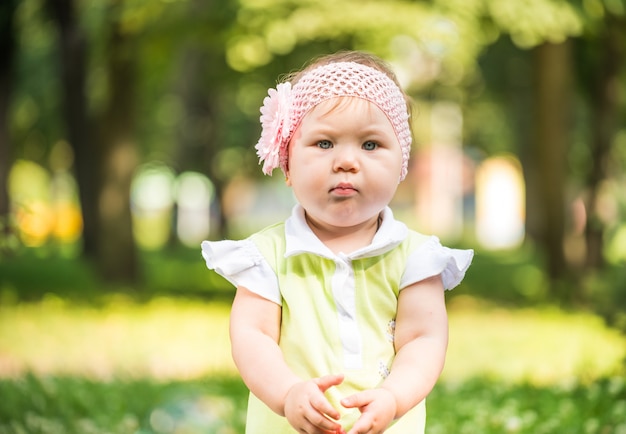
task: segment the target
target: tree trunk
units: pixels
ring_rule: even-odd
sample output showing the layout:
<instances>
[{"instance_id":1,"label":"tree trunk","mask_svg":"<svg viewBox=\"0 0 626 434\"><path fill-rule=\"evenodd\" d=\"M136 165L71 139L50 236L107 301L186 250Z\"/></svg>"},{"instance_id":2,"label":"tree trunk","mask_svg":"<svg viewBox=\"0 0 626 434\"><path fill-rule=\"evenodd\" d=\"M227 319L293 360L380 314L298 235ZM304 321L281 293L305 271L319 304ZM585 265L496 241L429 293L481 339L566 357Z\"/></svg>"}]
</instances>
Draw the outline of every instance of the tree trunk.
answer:
<instances>
[{"instance_id":1,"label":"tree trunk","mask_svg":"<svg viewBox=\"0 0 626 434\"><path fill-rule=\"evenodd\" d=\"M221 200L225 186L224 174L216 170L214 159L225 147L217 135L216 126L219 122L218 93L220 88L214 84L214 89L208 88L205 82L210 75L217 62L217 56L192 45L188 45L184 50L181 65L181 70L177 90L181 98L185 113L185 117L178 130L177 141L176 160L179 167L198 171L208 175L214 187L214 192L219 206L216 213L212 214L211 236L218 239L225 238L227 234L227 222L222 210ZM218 83L216 78L209 83Z\"/></svg>"},{"instance_id":2,"label":"tree trunk","mask_svg":"<svg viewBox=\"0 0 626 434\"><path fill-rule=\"evenodd\" d=\"M211 215L211 238L222 239L228 235L228 222L224 214L221 202L228 178L216 168L215 157L228 146L225 143L227 135L218 136L220 123L227 117L220 108L224 84L232 80L225 62L224 45L219 39L233 20L235 12L218 0L191 0L188 5L189 20L195 20L203 16L203 22L212 29L215 40L208 44L206 40L200 43L193 38L186 42L181 52L180 69L176 89L184 108L185 117L178 130L177 138L176 161L179 167L198 171L207 174L214 187L215 200L217 204Z\"/></svg>"},{"instance_id":3,"label":"tree trunk","mask_svg":"<svg viewBox=\"0 0 626 434\"><path fill-rule=\"evenodd\" d=\"M220 197L221 189L219 184L220 180L212 174L211 165L212 158L219 152L219 142L216 137L216 128L217 120L215 115L216 97L218 90L208 88L205 81L215 84L216 80L207 79L211 73L212 66L209 59L209 53L195 42L187 42L181 52L180 68L175 90L180 97L185 115L177 130L177 144L175 152L175 160L178 167L203 173L208 174L215 188L215 193ZM213 232L223 227L219 220L211 223Z\"/></svg>"},{"instance_id":4,"label":"tree trunk","mask_svg":"<svg viewBox=\"0 0 626 434\"><path fill-rule=\"evenodd\" d=\"M127 36L121 35L116 19L111 19L107 58L109 101L104 111L97 120L97 127L88 114L88 104L86 94L86 62L87 44L72 0L48 0L47 6L58 27L61 58L61 77L64 100L64 115L68 139L75 153L75 165L84 222L83 237L85 255L96 262L96 267L105 279L119 281L134 281L137 276L137 264L130 210L130 185L136 164L135 146L133 141L134 125L134 65L132 45ZM114 8L121 6L117 1L111 11L110 17L116 16Z\"/></svg>"},{"instance_id":5,"label":"tree trunk","mask_svg":"<svg viewBox=\"0 0 626 434\"><path fill-rule=\"evenodd\" d=\"M10 143L10 138L8 126L8 114L13 76L13 67L15 50L14 27L14 14L17 7L17 0L6 0L0 7L0 254L4 253L8 246L7 240L11 237L12 227L10 223L10 208L8 192L8 176L11 162Z\"/></svg>"},{"instance_id":6,"label":"tree trunk","mask_svg":"<svg viewBox=\"0 0 626 434\"><path fill-rule=\"evenodd\" d=\"M566 265L563 248L564 235L566 162L570 113L570 83L568 78L571 72L570 42L558 44L544 44L534 48L533 61L535 74L534 79L534 123L535 139L533 145L534 162L537 181L531 184L535 186L534 194L538 199L536 203L542 216L542 224L539 230L539 241L546 255L549 278L559 280L566 275Z\"/></svg>"},{"instance_id":7,"label":"tree trunk","mask_svg":"<svg viewBox=\"0 0 626 434\"><path fill-rule=\"evenodd\" d=\"M64 104L63 109L67 138L74 153L75 161L75 168L83 219L83 253L91 260L97 259L98 226L97 221L97 169L99 160L98 147L95 143L91 119L88 114L88 105L85 91L86 87L86 55L87 49L85 35L76 16L75 6L72 0L48 0L47 5L49 12L58 26L59 37L61 80L61 86Z\"/></svg>"},{"instance_id":8,"label":"tree trunk","mask_svg":"<svg viewBox=\"0 0 626 434\"><path fill-rule=\"evenodd\" d=\"M137 156L135 140L135 55L132 37L127 34L123 34L116 19L112 18L108 44L107 63L109 99L106 108L99 119L98 137L101 141L100 184L98 194L98 205L97 209L99 225L98 252L98 269L106 279L115 281L132 282L138 278L137 254L133 236L130 203L130 186L137 164ZM111 9L111 17L117 16L116 11ZM121 6L117 3L113 8Z\"/></svg>"},{"instance_id":9,"label":"tree trunk","mask_svg":"<svg viewBox=\"0 0 626 434\"><path fill-rule=\"evenodd\" d=\"M604 224L598 215L598 201L599 191L602 183L608 176L612 141L619 128L619 86L620 74L624 58L624 41L626 34L623 29L625 24L624 19L607 14L606 24L601 31L601 35L595 41L592 52L594 56L600 56L596 60L592 79L583 84L591 87L589 92L592 122L590 126L591 130L590 148L591 152L591 166L586 186L588 191L587 202L588 217L585 229L586 248L586 268L601 268L604 264L603 247Z\"/></svg>"}]
</instances>

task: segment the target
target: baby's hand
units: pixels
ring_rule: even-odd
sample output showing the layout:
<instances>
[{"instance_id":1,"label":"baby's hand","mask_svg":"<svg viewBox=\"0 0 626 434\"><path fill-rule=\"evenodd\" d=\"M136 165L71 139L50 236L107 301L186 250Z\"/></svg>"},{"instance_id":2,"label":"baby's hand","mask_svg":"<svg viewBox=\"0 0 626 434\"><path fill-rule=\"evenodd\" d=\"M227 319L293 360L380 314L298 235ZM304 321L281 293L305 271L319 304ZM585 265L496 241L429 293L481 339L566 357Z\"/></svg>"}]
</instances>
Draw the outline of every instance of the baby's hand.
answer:
<instances>
[{"instance_id":1,"label":"baby's hand","mask_svg":"<svg viewBox=\"0 0 626 434\"><path fill-rule=\"evenodd\" d=\"M340 404L347 408L358 408L362 414L347 434L378 434L383 433L393 420L396 412L396 400L394 395L390 391L383 388L371 389L349 396L343 399Z\"/></svg>"},{"instance_id":2,"label":"baby's hand","mask_svg":"<svg viewBox=\"0 0 626 434\"><path fill-rule=\"evenodd\" d=\"M285 416L291 425L299 432L303 432L309 434L345 434L343 428L335 420L340 419L340 414L330 403L326 398L324 393L328 388L340 384L344 379L343 375L329 375L298 383L291 387L285 398L284 410Z\"/></svg>"}]
</instances>

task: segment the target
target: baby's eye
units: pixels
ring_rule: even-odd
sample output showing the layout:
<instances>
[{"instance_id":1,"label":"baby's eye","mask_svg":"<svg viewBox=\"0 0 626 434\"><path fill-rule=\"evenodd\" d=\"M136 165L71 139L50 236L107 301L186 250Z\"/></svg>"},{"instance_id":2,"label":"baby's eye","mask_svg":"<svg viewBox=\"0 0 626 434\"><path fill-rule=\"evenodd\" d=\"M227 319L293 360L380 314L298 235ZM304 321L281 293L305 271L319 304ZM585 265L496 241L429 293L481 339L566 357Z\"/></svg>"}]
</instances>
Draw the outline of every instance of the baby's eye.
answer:
<instances>
[{"instance_id":1,"label":"baby's eye","mask_svg":"<svg viewBox=\"0 0 626 434\"><path fill-rule=\"evenodd\" d=\"M374 150L378 148L378 143L371 141L367 141L363 143L362 148L365 150Z\"/></svg>"},{"instance_id":2,"label":"baby's eye","mask_svg":"<svg viewBox=\"0 0 626 434\"><path fill-rule=\"evenodd\" d=\"M329 140L321 140L317 142L317 146L322 149L328 149L332 148L333 145L332 144Z\"/></svg>"}]
</instances>

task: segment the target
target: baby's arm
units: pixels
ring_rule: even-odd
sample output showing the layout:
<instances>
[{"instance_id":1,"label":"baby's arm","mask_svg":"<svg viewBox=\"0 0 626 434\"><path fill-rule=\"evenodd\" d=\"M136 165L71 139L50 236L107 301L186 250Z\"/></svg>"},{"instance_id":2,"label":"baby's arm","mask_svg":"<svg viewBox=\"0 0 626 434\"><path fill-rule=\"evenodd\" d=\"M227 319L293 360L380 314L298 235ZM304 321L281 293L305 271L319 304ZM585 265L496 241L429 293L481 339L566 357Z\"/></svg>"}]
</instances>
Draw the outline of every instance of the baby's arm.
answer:
<instances>
[{"instance_id":1,"label":"baby's arm","mask_svg":"<svg viewBox=\"0 0 626 434\"><path fill-rule=\"evenodd\" d=\"M343 406L361 409L362 415L348 434L357 433L382 433L392 420L402 416L420 402L430 393L443 369L448 340L448 325L443 286L439 275L411 285L403 289L399 294L394 343L396 348L396 355L389 375L378 389L367 390L348 397L341 402Z\"/></svg>"},{"instance_id":2,"label":"baby's arm","mask_svg":"<svg viewBox=\"0 0 626 434\"><path fill-rule=\"evenodd\" d=\"M340 415L330 404L324 396L325 390L340 383L344 378L339 375L331 375L306 381L296 376L286 363L278 345L281 321L281 307L243 287L238 287L233 304L230 318L230 333L233 358L244 381L251 391L255 395L277 414L285 416L298 431L314 433L339 432L341 426L328 418L338 419Z\"/></svg>"}]
</instances>

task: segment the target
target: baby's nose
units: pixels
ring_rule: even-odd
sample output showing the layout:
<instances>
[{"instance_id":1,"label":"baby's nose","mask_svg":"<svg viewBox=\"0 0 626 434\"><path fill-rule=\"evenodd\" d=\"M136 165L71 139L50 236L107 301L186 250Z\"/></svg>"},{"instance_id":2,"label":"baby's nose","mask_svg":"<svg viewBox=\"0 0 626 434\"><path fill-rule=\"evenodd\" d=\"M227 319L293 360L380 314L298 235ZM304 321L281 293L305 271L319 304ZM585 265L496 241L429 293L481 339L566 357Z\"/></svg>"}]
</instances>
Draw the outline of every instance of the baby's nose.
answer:
<instances>
[{"instance_id":1,"label":"baby's nose","mask_svg":"<svg viewBox=\"0 0 626 434\"><path fill-rule=\"evenodd\" d=\"M351 146L340 146L336 148L334 168L338 171L355 171L359 169L358 151Z\"/></svg>"}]
</instances>

